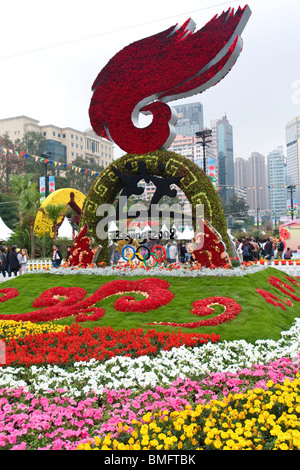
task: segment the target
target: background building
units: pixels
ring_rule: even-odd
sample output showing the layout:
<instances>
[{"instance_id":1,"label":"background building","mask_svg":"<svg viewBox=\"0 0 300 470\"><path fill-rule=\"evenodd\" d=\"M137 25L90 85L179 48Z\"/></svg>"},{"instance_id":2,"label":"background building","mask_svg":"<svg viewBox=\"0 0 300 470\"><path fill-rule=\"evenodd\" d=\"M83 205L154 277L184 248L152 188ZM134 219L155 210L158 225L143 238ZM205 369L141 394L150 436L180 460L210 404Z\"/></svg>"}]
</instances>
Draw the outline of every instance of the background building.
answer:
<instances>
[{"instance_id":1,"label":"background building","mask_svg":"<svg viewBox=\"0 0 300 470\"><path fill-rule=\"evenodd\" d=\"M286 169L287 177L287 186L294 185L295 187L295 191L293 197L299 204L300 198L300 134L300 115L291 121L286 125L286 161L287 165Z\"/></svg>"},{"instance_id":2,"label":"background building","mask_svg":"<svg viewBox=\"0 0 300 470\"><path fill-rule=\"evenodd\" d=\"M229 204L234 192L234 167L233 144L233 129L227 118L226 114L222 119L211 121L212 137L212 143L210 145L212 152L216 157L216 165L218 173L218 178L219 194L222 204Z\"/></svg>"},{"instance_id":3,"label":"background building","mask_svg":"<svg viewBox=\"0 0 300 470\"><path fill-rule=\"evenodd\" d=\"M194 103L186 104L187 105L172 106L172 108L176 110L178 120L176 126L176 135L195 136L196 132L203 130L203 105L199 102Z\"/></svg>"},{"instance_id":4,"label":"background building","mask_svg":"<svg viewBox=\"0 0 300 470\"><path fill-rule=\"evenodd\" d=\"M266 167L265 156L257 152L253 152L248 160L249 182L249 186L247 186L247 199L249 207L249 210L258 211L264 211L268 210L266 194L267 190L266 185L267 178L266 173Z\"/></svg>"},{"instance_id":5,"label":"background building","mask_svg":"<svg viewBox=\"0 0 300 470\"><path fill-rule=\"evenodd\" d=\"M285 160L284 154L282 145L276 149L270 152L267 157L268 165L268 186L270 206L270 210L276 215L280 217L286 215L286 211L287 207L286 203L287 199L286 188Z\"/></svg>"},{"instance_id":6,"label":"background building","mask_svg":"<svg viewBox=\"0 0 300 470\"><path fill-rule=\"evenodd\" d=\"M17 139L22 140L26 132L34 132L41 133L46 140L46 146L45 151L51 151L51 160L61 160L70 163L77 158L87 159L90 163L94 161L98 164L105 167L113 161L114 152L112 143L96 135L94 131L90 128L83 132L69 127L62 128L52 124L40 126L38 121L26 116L19 116L0 120L0 135L8 134L8 136L14 143Z\"/></svg>"}]
</instances>

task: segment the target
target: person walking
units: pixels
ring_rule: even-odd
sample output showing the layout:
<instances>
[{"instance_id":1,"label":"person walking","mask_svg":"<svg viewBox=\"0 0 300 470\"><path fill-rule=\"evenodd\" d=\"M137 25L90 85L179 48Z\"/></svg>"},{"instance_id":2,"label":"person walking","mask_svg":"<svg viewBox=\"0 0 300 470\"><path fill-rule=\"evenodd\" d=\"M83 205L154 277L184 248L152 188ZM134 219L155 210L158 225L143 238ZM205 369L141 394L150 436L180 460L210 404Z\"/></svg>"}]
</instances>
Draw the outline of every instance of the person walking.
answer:
<instances>
[{"instance_id":1,"label":"person walking","mask_svg":"<svg viewBox=\"0 0 300 470\"><path fill-rule=\"evenodd\" d=\"M62 259L62 255L59 249L56 245L53 245L52 262L52 266L55 267L59 267L61 264Z\"/></svg>"},{"instance_id":2,"label":"person walking","mask_svg":"<svg viewBox=\"0 0 300 470\"><path fill-rule=\"evenodd\" d=\"M171 263L176 263L178 253L177 246L176 242L173 242L170 246L169 250L170 262Z\"/></svg>"},{"instance_id":3,"label":"person walking","mask_svg":"<svg viewBox=\"0 0 300 470\"><path fill-rule=\"evenodd\" d=\"M274 256L273 242L273 238L269 238L266 243L264 248L265 250L265 259L269 261L270 262Z\"/></svg>"},{"instance_id":4,"label":"person walking","mask_svg":"<svg viewBox=\"0 0 300 470\"><path fill-rule=\"evenodd\" d=\"M16 250L17 248L15 245L11 247L11 252L9 252L8 257L8 262L10 270L10 275L15 274L13 275L17 276L21 266L18 258L18 254Z\"/></svg>"},{"instance_id":5,"label":"person walking","mask_svg":"<svg viewBox=\"0 0 300 470\"><path fill-rule=\"evenodd\" d=\"M28 253L26 249L22 249L21 252L21 266L20 273L21 275L27 273L28 271L28 267L29 257Z\"/></svg>"},{"instance_id":6,"label":"person walking","mask_svg":"<svg viewBox=\"0 0 300 470\"><path fill-rule=\"evenodd\" d=\"M253 244L251 243L249 238L247 238L243 244L242 246L243 260L244 262L248 262L253 260L253 256L254 248Z\"/></svg>"},{"instance_id":7,"label":"person walking","mask_svg":"<svg viewBox=\"0 0 300 470\"><path fill-rule=\"evenodd\" d=\"M277 259L282 259L282 257L284 249L284 244L280 237L277 245Z\"/></svg>"},{"instance_id":8,"label":"person walking","mask_svg":"<svg viewBox=\"0 0 300 470\"><path fill-rule=\"evenodd\" d=\"M3 277L6 277L6 272L8 275L8 267L7 258L4 247L1 246L0 249L0 269Z\"/></svg>"},{"instance_id":9,"label":"person walking","mask_svg":"<svg viewBox=\"0 0 300 470\"><path fill-rule=\"evenodd\" d=\"M284 255L284 259L290 260L291 259L293 254L291 248L288 247Z\"/></svg>"}]
</instances>

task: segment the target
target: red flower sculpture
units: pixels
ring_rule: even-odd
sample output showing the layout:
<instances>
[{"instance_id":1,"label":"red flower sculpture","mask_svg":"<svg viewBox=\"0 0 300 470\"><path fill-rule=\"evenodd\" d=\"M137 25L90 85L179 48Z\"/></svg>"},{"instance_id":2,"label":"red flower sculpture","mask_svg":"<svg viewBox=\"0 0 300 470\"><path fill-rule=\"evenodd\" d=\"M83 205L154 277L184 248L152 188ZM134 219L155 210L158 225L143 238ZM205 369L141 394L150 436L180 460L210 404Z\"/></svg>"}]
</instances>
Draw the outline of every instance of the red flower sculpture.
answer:
<instances>
[{"instance_id":1,"label":"red flower sculpture","mask_svg":"<svg viewBox=\"0 0 300 470\"><path fill-rule=\"evenodd\" d=\"M14 288L3 288L5 289L0 289L0 302L4 302L10 299L18 296L19 294L18 290ZM5 295L2 295L3 294Z\"/></svg>"},{"instance_id":2,"label":"red flower sculpture","mask_svg":"<svg viewBox=\"0 0 300 470\"><path fill-rule=\"evenodd\" d=\"M209 297L211 298L202 299L192 303L192 307L195 307L191 311L192 314L200 316L205 316L213 314L215 310L210 306L217 305L222 305L226 308L223 313L211 319L194 322L185 323L165 322L160 322L159 325L166 325L178 327L191 328L196 328L204 326L215 326L228 321L235 318L240 312L242 308L237 302L230 298L224 297Z\"/></svg>"},{"instance_id":3,"label":"red flower sculpture","mask_svg":"<svg viewBox=\"0 0 300 470\"><path fill-rule=\"evenodd\" d=\"M144 294L146 298L137 302L133 297L128 296L116 300L114 305L117 310L125 312L147 312L158 308L169 303L174 298L174 294L168 290L170 285L168 282L158 278L147 278L138 281L118 280L108 282L102 286L93 294L84 300L86 293L84 289L76 287L72 288L56 287L47 290L33 302L33 307L46 307L29 313L5 315L0 315L0 320L30 321L32 322L51 321L60 319L66 317L74 316L76 322L91 321L95 321L104 316L105 310L100 307L94 307L97 303L106 298L115 295L126 293L136 292ZM10 289L11 295L16 297L16 289Z\"/></svg>"},{"instance_id":4,"label":"red flower sculpture","mask_svg":"<svg viewBox=\"0 0 300 470\"><path fill-rule=\"evenodd\" d=\"M240 36L251 14L250 8L246 7L238 9L235 14L233 8L213 18L200 30L194 33L195 25L191 19L185 22L181 27L173 26L165 31L133 43L116 54L100 72L93 85L93 94L89 111L91 125L97 134L114 142L127 153L142 154L162 148L169 148L176 134L174 127L176 120L174 112L165 103L172 100L200 93L217 83L225 77L235 63L242 49L242 41ZM153 114L153 121L148 127L142 128L137 127L138 113Z\"/></svg>"},{"instance_id":5,"label":"red flower sculpture","mask_svg":"<svg viewBox=\"0 0 300 470\"><path fill-rule=\"evenodd\" d=\"M85 267L95 262L98 252L100 248L98 245L93 248L92 247L94 243L94 239L88 235L88 225L89 224L85 223L78 234L71 249L71 253L68 262L68 266L76 266L81 265Z\"/></svg>"},{"instance_id":6,"label":"red flower sculpture","mask_svg":"<svg viewBox=\"0 0 300 470\"><path fill-rule=\"evenodd\" d=\"M286 310L285 306L283 305L291 306L293 305L290 299L285 299L283 300L279 298L273 294L267 291L260 289L256 289L256 290L266 301L266 302L271 304L284 310Z\"/></svg>"},{"instance_id":7,"label":"red flower sculpture","mask_svg":"<svg viewBox=\"0 0 300 470\"><path fill-rule=\"evenodd\" d=\"M206 267L213 267L220 268L225 267L231 264L230 259L226 251L225 245L222 241L220 234L218 234L208 221L204 220L204 234L199 234L198 236L202 246L193 250L192 255L195 261L200 265ZM197 235L196 237L196 243L197 241Z\"/></svg>"}]
</instances>

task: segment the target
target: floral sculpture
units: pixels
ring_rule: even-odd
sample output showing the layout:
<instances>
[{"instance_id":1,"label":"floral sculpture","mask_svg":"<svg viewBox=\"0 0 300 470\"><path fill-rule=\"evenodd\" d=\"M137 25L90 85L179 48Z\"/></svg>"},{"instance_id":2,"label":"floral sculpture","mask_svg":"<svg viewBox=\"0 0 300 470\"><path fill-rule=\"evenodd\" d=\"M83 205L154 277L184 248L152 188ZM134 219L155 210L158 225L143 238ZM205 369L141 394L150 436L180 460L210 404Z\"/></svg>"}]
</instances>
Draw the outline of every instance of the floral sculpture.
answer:
<instances>
[{"instance_id":1,"label":"floral sculpture","mask_svg":"<svg viewBox=\"0 0 300 470\"><path fill-rule=\"evenodd\" d=\"M250 8L246 5L243 9L239 8L236 13L231 9L214 18L194 34L195 24L191 18L180 27L176 24L165 31L131 44L116 54L100 72L93 84L93 92L89 112L92 127L97 134L114 142L126 152L140 154L162 148L166 149L170 146L176 135L174 126L177 119L173 111L165 102L200 93L219 82L230 70L237 60L242 49L242 40L240 36L251 14ZM137 127L139 112L153 115L153 122L147 127L142 129Z\"/></svg>"}]
</instances>

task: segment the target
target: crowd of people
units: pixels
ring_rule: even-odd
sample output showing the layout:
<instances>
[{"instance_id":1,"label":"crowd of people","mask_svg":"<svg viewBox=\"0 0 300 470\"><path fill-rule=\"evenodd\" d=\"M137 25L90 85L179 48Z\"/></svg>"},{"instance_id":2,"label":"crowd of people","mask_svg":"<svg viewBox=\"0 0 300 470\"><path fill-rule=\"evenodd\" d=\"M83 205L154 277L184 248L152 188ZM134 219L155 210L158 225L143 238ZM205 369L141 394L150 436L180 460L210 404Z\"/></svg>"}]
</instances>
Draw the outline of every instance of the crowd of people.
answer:
<instances>
[{"instance_id":1,"label":"crowd of people","mask_svg":"<svg viewBox=\"0 0 300 470\"><path fill-rule=\"evenodd\" d=\"M3 277L9 277L16 276L19 274L23 274L28 272L29 266L28 268L29 258L28 253L26 249L20 249L15 245L12 246L0 247L0 270Z\"/></svg>"},{"instance_id":2,"label":"crowd of people","mask_svg":"<svg viewBox=\"0 0 300 470\"><path fill-rule=\"evenodd\" d=\"M239 257L240 261L245 262L258 260L262 258L268 261L275 259L281 260L282 259L286 259L290 260L293 256L292 251L289 247L285 248L283 241L279 238L278 240L272 237L265 239L255 238L252 236L248 238L242 238L235 241L236 250Z\"/></svg>"}]
</instances>

